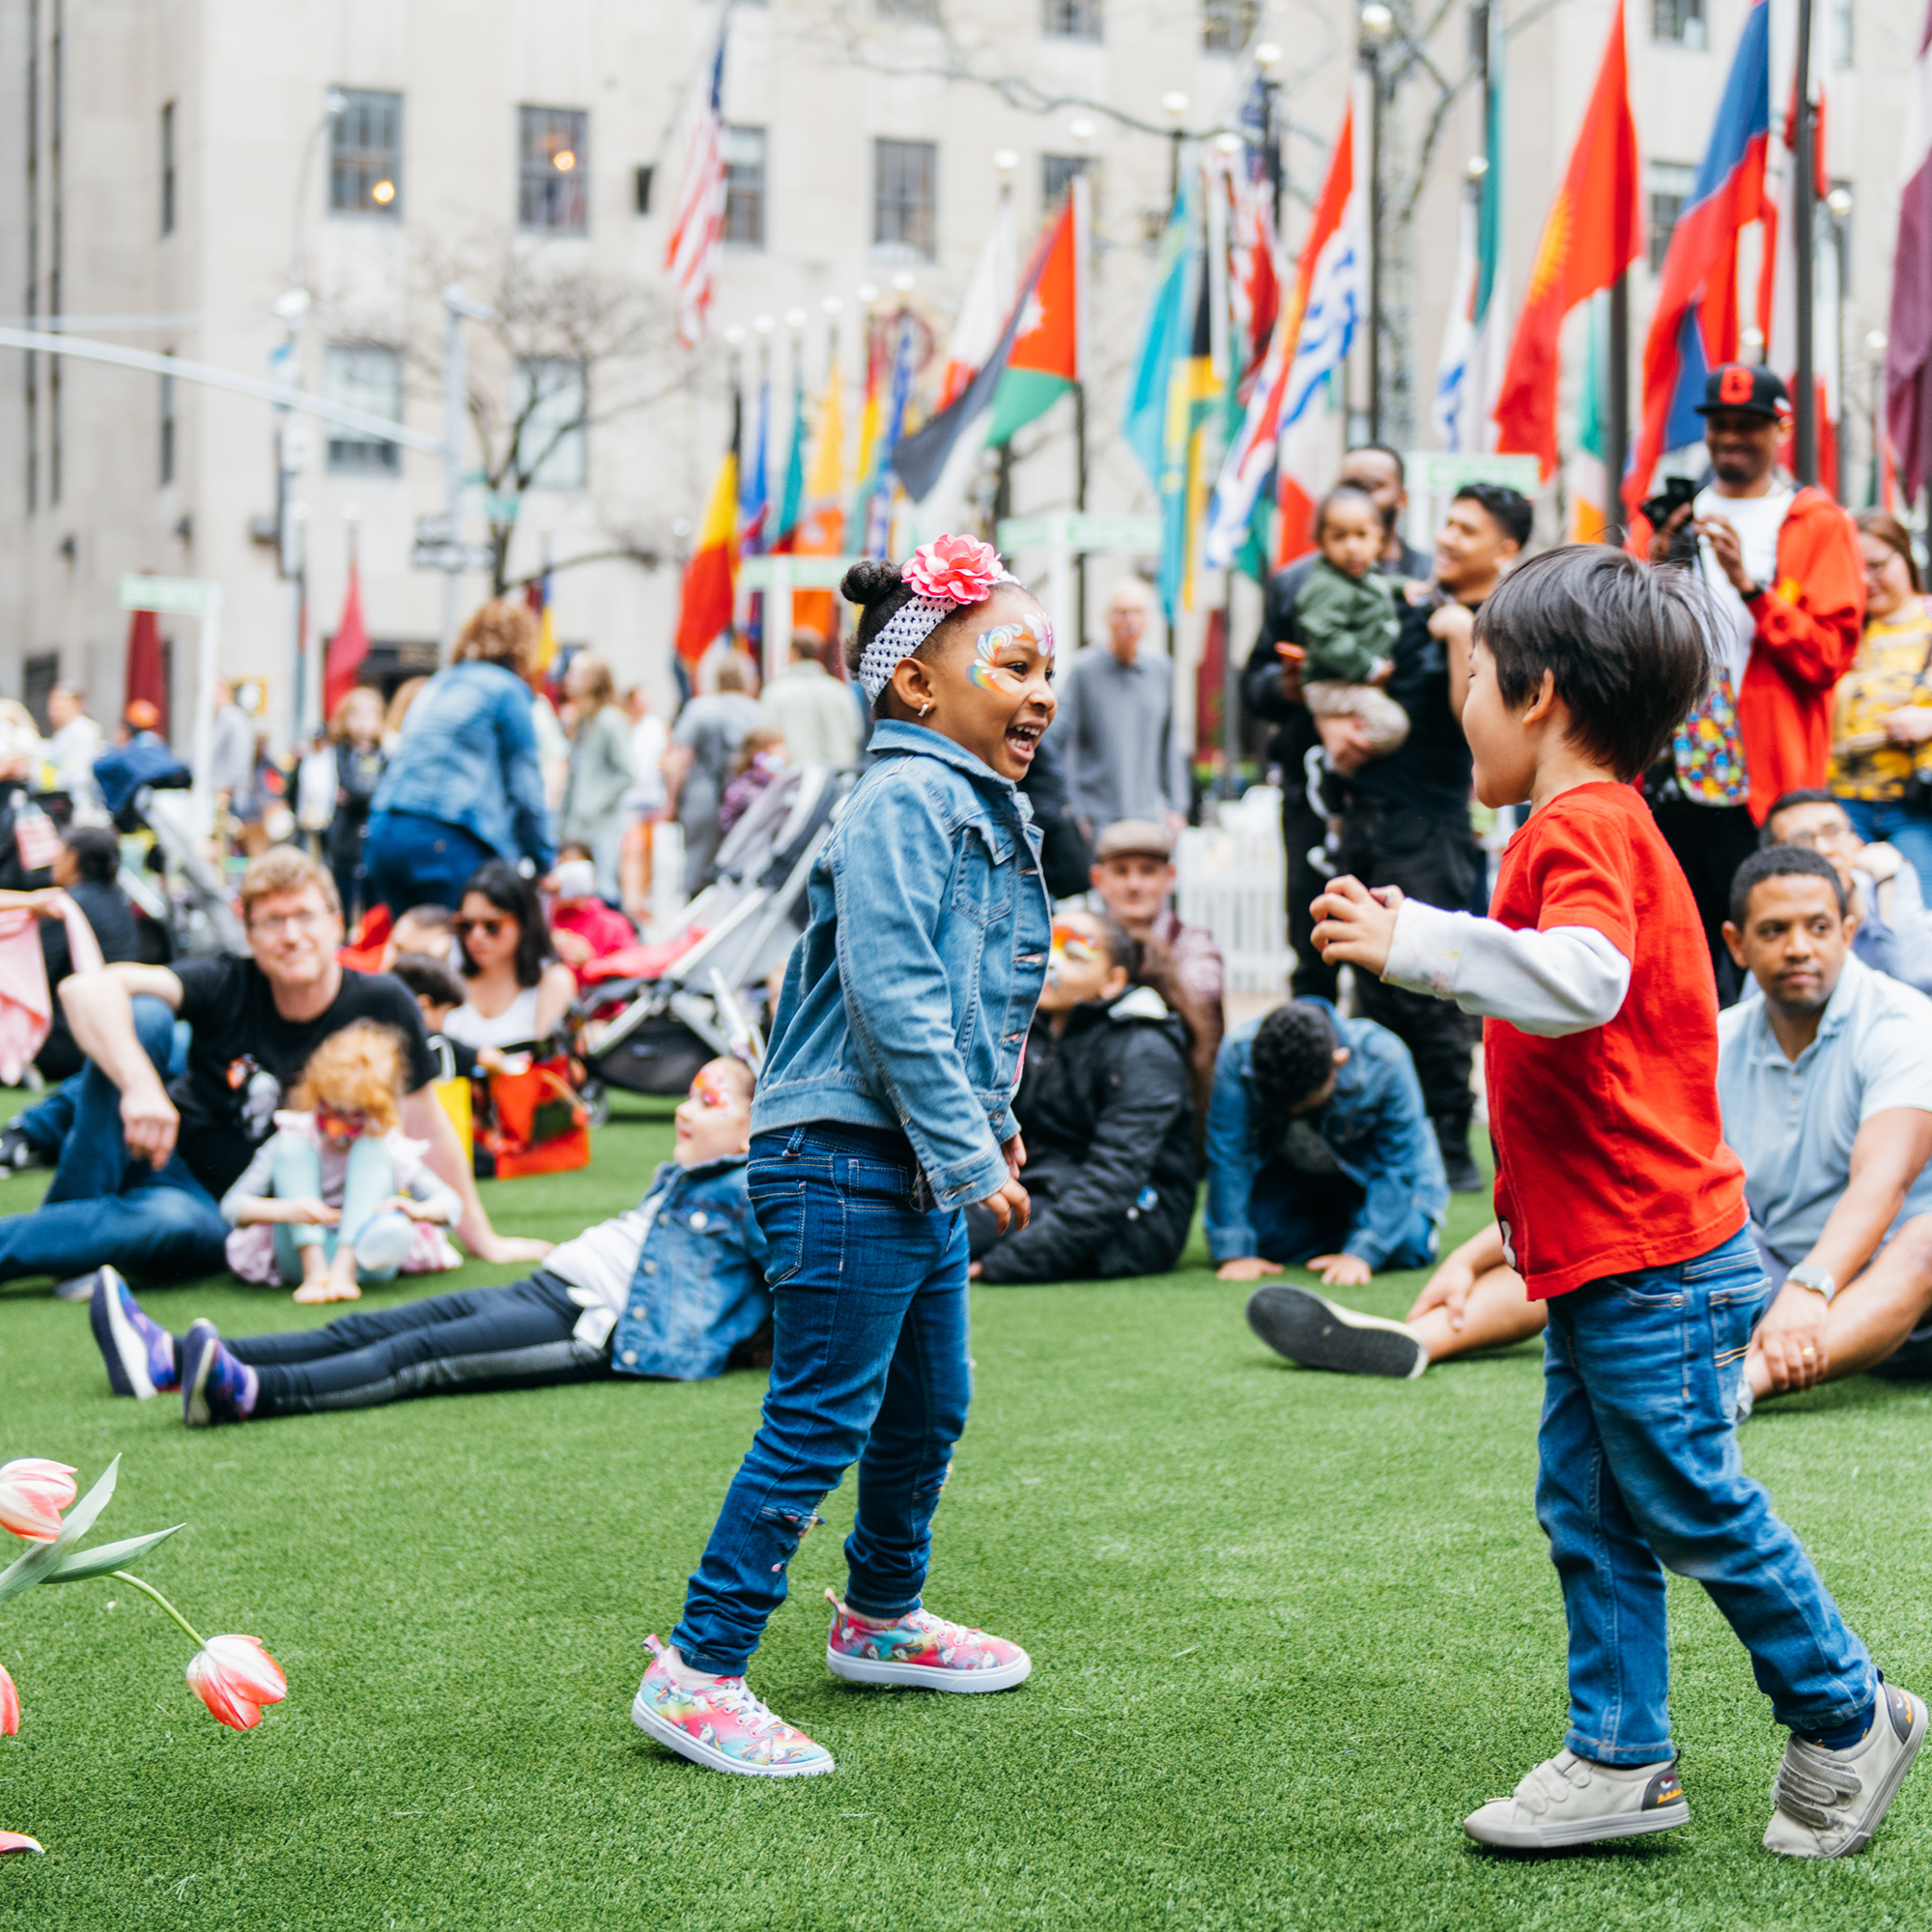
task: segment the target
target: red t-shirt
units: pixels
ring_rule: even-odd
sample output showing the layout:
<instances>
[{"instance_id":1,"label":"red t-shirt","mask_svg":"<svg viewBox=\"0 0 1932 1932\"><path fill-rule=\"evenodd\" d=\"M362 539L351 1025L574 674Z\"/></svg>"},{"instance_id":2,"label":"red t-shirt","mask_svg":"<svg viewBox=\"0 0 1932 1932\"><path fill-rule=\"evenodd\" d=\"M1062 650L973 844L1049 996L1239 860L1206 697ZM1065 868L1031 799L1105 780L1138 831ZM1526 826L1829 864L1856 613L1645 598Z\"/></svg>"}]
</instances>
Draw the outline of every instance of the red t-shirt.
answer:
<instances>
[{"instance_id":1,"label":"red t-shirt","mask_svg":"<svg viewBox=\"0 0 1932 1932\"><path fill-rule=\"evenodd\" d=\"M1510 928L1589 927L1605 937L1633 965L1629 989L1618 1014L1604 1026L1554 1038L1537 1037L1494 1017L1485 1021L1485 1067L1496 1165L1495 1206L1508 1247L1533 1299L1547 1298L1619 1272L1675 1264L1707 1252L1738 1232L1746 1220L1743 1164L1723 1141L1717 1092L1716 989L1704 931L1688 883L1642 799L1628 785L1597 781L1563 793L1537 810L1506 849L1490 916Z\"/></svg>"}]
</instances>

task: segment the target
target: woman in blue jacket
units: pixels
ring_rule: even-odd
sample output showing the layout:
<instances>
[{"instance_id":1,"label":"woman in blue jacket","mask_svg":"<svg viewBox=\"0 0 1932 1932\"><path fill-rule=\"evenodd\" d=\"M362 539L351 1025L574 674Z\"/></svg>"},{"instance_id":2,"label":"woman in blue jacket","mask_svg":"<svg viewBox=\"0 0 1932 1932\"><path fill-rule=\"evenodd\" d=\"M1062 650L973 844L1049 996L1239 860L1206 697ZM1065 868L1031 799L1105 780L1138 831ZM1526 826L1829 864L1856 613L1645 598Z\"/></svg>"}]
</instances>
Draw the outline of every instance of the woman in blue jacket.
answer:
<instances>
[{"instance_id":1,"label":"woman in blue jacket","mask_svg":"<svg viewBox=\"0 0 1932 1932\"><path fill-rule=\"evenodd\" d=\"M387 904L398 916L413 904L436 903L457 908L464 881L488 860L529 861L540 874L554 862L526 674L539 639L537 620L525 605L498 598L474 611L458 639L455 664L429 681L409 710L401 738L373 797L364 855L370 903Z\"/></svg>"}]
</instances>

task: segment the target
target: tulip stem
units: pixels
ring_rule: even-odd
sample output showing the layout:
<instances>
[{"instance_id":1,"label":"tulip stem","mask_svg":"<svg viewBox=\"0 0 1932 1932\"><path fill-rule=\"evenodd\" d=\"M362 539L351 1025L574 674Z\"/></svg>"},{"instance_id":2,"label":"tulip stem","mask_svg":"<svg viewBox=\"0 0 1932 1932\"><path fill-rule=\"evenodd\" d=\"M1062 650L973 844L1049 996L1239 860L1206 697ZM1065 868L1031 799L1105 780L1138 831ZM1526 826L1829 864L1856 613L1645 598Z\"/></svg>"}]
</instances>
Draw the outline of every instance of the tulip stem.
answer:
<instances>
[{"instance_id":1,"label":"tulip stem","mask_svg":"<svg viewBox=\"0 0 1932 1932\"><path fill-rule=\"evenodd\" d=\"M110 1573L114 1577L137 1588L155 1600L193 1641L198 1650L206 1648L205 1640L200 1636L163 1594L142 1579L127 1572L116 1570Z\"/></svg>"}]
</instances>

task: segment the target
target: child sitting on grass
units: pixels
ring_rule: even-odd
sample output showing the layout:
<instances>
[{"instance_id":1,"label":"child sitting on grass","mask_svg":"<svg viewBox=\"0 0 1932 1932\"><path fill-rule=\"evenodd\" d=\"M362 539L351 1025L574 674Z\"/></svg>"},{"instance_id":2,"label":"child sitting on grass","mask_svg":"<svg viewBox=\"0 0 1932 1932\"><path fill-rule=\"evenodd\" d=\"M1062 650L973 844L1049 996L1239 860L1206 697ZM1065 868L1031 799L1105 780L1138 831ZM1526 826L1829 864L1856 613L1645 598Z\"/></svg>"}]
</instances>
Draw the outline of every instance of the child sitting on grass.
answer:
<instances>
[{"instance_id":1,"label":"child sitting on grass","mask_svg":"<svg viewBox=\"0 0 1932 1932\"><path fill-rule=\"evenodd\" d=\"M327 1037L310 1056L286 1110L274 1114L277 1131L264 1143L219 1205L232 1230L225 1245L230 1267L247 1282L297 1284L294 1300L308 1303L358 1299L364 1283L384 1283L398 1274L454 1269L462 1262L443 1231L461 1218L461 1200L426 1167L424 1144L404 1138L398 1122L405 1071L402 1048L392 1030L359 1020Z\"/></svg>"},{"instance_id":2,"label":"child sitting on grass","mask_svg":"<svg viewBox=\"0 0 1932 1932\"><path fill-rule=\"evenodd\" d=\"M1762 1488L1743 1475L1734 1426L1752 1329L1773 1296L1747 1221L1743 1167L1723 1139L1717 1094L1717 990L1700 919L1684 874L1633 784L1708 687L1704 600L1678 573L1653 572L1614 549L1593 544L1550 551L1519 567L1484 603L1475 621L1463 719L1480 801L1534 809L1506 850L1489 919L1427 905L1341 877L1313 905L1322 956L1482 1014L1502 1254L1548 1311L1537 1505L1561 1582L1569 1630L1570 1723L1563 1749L1464 1821L1467 1834L1489 1845L1534 1852L1670 1829L1689 1819L1669 1733L1664 1565L1700 1580L1744 1645L1788 1738L1764 1843L1774 1853L1825 1859L1858 1852L1877 1830L1926 1735L1926 1704L1883 1679ZM1766 1320L1802 1337L1833 1292L1826 1277L1819 1306Z\"/></svg>"},{"instance_id":3,"label":"child sitting on grass","mask_svg":"<svg viewBox=\"0 0 1932 1932\"><path fill-rule=\"evenodd\" d=\"M375 1406L431 1393L524 1388L620 1375L686 1379L710 1378L752 1351L772 1309L763 1270L766 1249L744 1184L753 1079L741 1062L720 1059L700 1069L676 1115L676 1150L636 1207L553 1250L531 1277L509 1286L467 1290L341 1318L325 1327L223 1342L212 1321L199 1321L179 1340L149 1318L113 1268L100 1269L90 1313L114 1393L137 1398L181 1388L187 1426Z\"/></svg>"},{"instance_id":4,"label":"child sitting on grass","mask_svg":"<svg viewBox=\"0 0 1932 1932\"><path fill-rule=\"evenodd\" d=\"M1360 721L1377 757L1398 750L1409 733L1406 712L1381 689L1393 671L1393 649L1400 626L1391 584L1378 568L1388 530L1373 499L1356 485L1343 484L1330 491L1317 507L1315 537L1320 555L1305 580L1293 609L1294 633L1302 651L1302 695L1309 711L1317 718L1353 717Z\"/></svg>"}]
</instances>

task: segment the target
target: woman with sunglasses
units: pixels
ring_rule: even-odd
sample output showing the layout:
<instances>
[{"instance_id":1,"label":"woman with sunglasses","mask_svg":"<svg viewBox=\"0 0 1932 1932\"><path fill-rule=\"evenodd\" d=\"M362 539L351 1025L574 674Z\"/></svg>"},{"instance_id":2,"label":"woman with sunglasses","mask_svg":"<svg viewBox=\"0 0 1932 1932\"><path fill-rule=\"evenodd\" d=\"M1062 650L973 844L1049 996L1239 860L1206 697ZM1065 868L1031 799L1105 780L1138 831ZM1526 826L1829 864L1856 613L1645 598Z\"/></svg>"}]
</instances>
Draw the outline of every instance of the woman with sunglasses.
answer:
<instances>
[{"instance_id":1,"label":"woman with sunglasses","mask_svg":"<svg viewBox=\"0 0 1932 1932\"><path fill-rule=\"evenodd\" d=\"M576 992L572 971L555 958L547 923L535 888L504 861L492 861L479 867L465 883L453 929L461 950L461 970L467 985L468 1000L451 1012L442 1029L446 1037L475 1048L529 1046L549 1039L561 1022Z\"/></svg>"}]
</instances>

